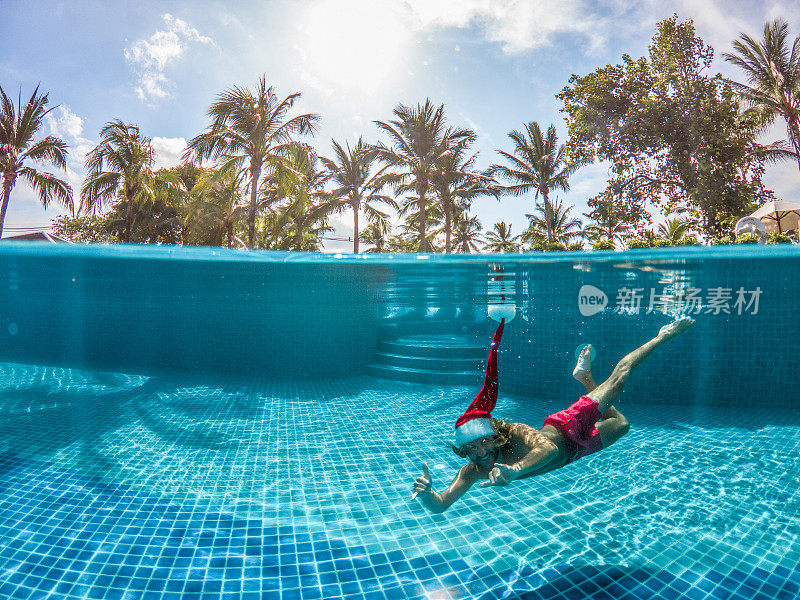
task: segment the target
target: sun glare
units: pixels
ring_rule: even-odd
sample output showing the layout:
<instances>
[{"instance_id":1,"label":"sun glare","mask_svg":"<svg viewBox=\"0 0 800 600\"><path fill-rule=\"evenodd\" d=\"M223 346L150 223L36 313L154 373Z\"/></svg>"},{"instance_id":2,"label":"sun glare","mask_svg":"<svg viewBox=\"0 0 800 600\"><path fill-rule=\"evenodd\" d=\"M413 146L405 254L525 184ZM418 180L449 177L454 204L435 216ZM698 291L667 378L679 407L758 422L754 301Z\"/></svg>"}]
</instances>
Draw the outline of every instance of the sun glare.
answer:
<instances>
[{"instance_id":1,"label":"sun glare","mask_svg":"<svg viewBox=\"0 0 800 600\"><path fill-rule=\"evenodd\" d=\"M312 81L332 94L336 93L378 95L388 87L393 87L408 69L406 61L411 45L411 33L406 20L391 3L383 0L321 0L312 4L301 27L307 36L301 49L306 59L307 75Z\"/></svg>"}]
</instances>

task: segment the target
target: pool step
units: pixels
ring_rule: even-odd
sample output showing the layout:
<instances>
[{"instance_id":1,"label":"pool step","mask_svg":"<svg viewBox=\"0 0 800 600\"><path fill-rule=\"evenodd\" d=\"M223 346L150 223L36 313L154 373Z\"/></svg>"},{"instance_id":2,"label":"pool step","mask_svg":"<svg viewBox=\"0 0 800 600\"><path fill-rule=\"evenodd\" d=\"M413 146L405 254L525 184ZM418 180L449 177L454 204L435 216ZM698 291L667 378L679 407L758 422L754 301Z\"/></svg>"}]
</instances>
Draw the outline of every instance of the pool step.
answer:
<instances>
[{"instance_id":1,"label":"pool step","mask_svg":"<svg viewBox=\"0 0 800 600\"><path fill-rule=\"evenodd\" d=\"M386 320L379 326L379 334L384 339L391 339L399 336L414 335L433 335L464 334L475 329L473 323L450 321L431 319L416 319L414 320L392 321Z\"/></svg>"},{"instance_id":2,"label":"pool step","mask_svg":"<svg viewBox=\"0 0 800 600\"><path fill-rule=\"evenodd\" d=\"M374 363L368 366L369 373L377 377L410 382L449 385L468 385L479 384L483 377L486 350L474 336L446 335L429 335L406 336L389 341L380 342Z\"/></svg>"}]
</instances>

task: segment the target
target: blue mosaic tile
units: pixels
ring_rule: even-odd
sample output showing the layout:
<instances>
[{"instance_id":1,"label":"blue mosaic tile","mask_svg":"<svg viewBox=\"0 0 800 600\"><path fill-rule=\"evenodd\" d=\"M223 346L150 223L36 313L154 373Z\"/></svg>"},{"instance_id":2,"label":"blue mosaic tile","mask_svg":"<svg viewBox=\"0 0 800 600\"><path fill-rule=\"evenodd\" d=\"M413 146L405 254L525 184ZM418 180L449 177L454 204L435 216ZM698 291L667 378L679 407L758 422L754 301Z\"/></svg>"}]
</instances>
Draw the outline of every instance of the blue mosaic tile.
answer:
<instances>
[{"instance_id":1,"label":"blue mosaic tile","mask_svg":"<svg viewBox=\"0 0 800 600\"><path fill-rule=\"evenodd\" d=\"M799 421L789 414L781 424L773 423L770 411L697 408L690 412L632 405L625 413L636 427L608 452L550 474L547 481L514 484L513 493L476 489L443 516L431 516L406 499L420 463L430 464L437 486L446 485L460 464L433 442L448 435L429 411L431 395L466 397L468 389L389 383L367 378L309 383L252 381L246 385L166 377L110 376L93 372L3 364L9 371L2 384L24 389L27 380L46 385L14 396L14 405L46 403L65 386L76 390L68 398L83 398L86 415L62 427L66 412L20 418L17 425L35 432L30 446L0 429L0 443L13 444L0 458L0 598L35 598L52 589L64 598L326 598L414 598L450 594L462 598L579 599L766 598L780 600L800 597L797 490ZM553 408L550 402L501 396L503 412L533 424ZM117 398L113 428L96 429L110 419L106 396ZM0 385L0 417L11 412ZM392 410L401 400L408 409L401 419ZM447 420L460 410L461 400L448 409ZM354 441L341 432L358 432Z\"/></svg>"}]
</instances>

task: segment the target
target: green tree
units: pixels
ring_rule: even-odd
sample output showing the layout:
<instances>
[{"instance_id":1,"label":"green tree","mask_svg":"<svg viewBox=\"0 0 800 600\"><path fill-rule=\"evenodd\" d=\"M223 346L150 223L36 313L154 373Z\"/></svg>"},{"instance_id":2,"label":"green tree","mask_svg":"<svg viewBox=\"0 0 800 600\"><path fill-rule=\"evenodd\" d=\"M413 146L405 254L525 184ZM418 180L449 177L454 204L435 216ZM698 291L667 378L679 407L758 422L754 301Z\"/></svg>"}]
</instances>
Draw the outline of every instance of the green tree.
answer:
<instances>
[{"instance_id":1,"label":"green tree","mask_svg":"<svg viewBox=\"0 0 800 600\"><path fill-rule=\"evenodd\" d=\"M139 213L145 205L154 203L156 194L155 187L163 182L157 182L153 169L155 154L150 139L142 135L138 127L134 125L126 124L119 120L114 120L106 124L100 131L101 141L86 157L85 164L89 171L80 192L81 199L80 212L94 214L116 199L121 203L125 213L121 216L123 223L119 234L123 242L131 242L134 213Z\"/></svg>"},{"instance_id":2,"label":"green tree","mask_svg":"<svg viewBox=\"0 0 800 600\"><path fill-rule=\"evenodd\" d=\"M190 244L234 247L233 243L246 221L246 201L243 196L244 182L247 176L246 169L227 168L209 169L202 173L191 188L184 219L184 238L186 243Z\"/></svg>"},{"instance_id":3,"label":"green tree","mask_svg":"<svg viewBox=\"0 0 800 600\"><path fill-rule=\"evenodd\" d=\"M712 62L713 50L696 37L692 21L681 22L674 16L659 22L648 56L635 60L624 54L622 64L608 65L585 76L574 75L560 94L570 133L569 151L575 160L605 160L610 162L612 176L603 194L617 203L630 204L633 210L621 211L640 219L646 202L658 203L666 214L680 208L695 208L701 215L703 229L709 236L719 230L721 218L741 213L754 198L762 201L771 195L761 182L764 162L771 156L771 149L754 142L760 127L753 117L742 113L730 87L719 74L710 77L705 74ZM628 224L641 227L641 219Z\"/></svg>"},{"instance_id":4,"label":"green tree","mask_svg":"<svg viewBox=\"0 0 800 600\"><path fill-rule=\"evenodd\" d=\"M581 166L581 161L568 162L564 145L559 145L555 126L551 124L545 135L537 122L530 122L525 125L525 133L514 130L508 134L515 146L512 154L504 151L498 152L508 161L509 166L497 164L492 165L489 169L490 174L511 182L511 185L501 187L501 191L512 195L519 196L533 191L535 206L540 194L547 206L551 190L558 189L565 191L569 190L568 178Z\"/></svg>"},{"instance_id":5,"label":"green tree","mask_svg":"<svg viewBox=\"0 0 800 600\"><path fill-rule=\"evenodd\" d=\"M612 196L601 194L592 211L583 215L593 220L582 232L583 237L594 245L600 242L608 242L614 247L617 241L622 241L631 231L630 216L614 202Z\"/></svg>"},{"instance_id":6,"label":"green tree","mask_svg":"<svg viewBox=\"0 0 800 600\"><path fill-rule=\"evenodd\" d=\"M389 231L389 226L387 221L376 220L368 225L360 234L360 241L374 246L364 251L367 253L380 253L386 251L388 243Z\"/></svg>"},{"instance_id":7,"label":"green tree","mask_svg":"<svg viewBox=\"0 0 800 600\"><path fill-rule=\"evenodd\" d=\"M418 237L407 233L398 233L388 238L386 248L387 252L396 253L409 253L418 251L419 245L419 241Z\"/></svg>"},{"instance_id":8,"label":"green tree","mask_svg":"<svg viewBox=\"0 0 800 600\"><path fill-rule=\"evenodd\" d=\"M692 224L691 222L681 219L670 219L665 222L660 224L656 233L661 237L668 240L674 244L678 242L691 230Z\"/></svg>"},{"instance_id":9,"label":"green tree","mask_svg":"<svg viewBox=\"0 0 800 600\"><path fill-rule=\"evenodd\" d=\"M180 244L182 240L182 226L183 220L174 199L174 195L169 192L170 188L164 185L158 185L159 190L149 202L135 203L124 201L114 204L108 213L104 216L107 230L114 238L133 243L148 244Z\"/></svg>"},{"instance_id":10,"label":"green tree","mask_svg":"<svg viewBox=\"0 0 800 600\"><path fill-rule=\"evenodd\" d=\"M222 160L225 167L247 168L249 177L250 204L247 218L248 230L248 247L252 248L255 243L255 228L259 188L262 184L262 172L271 177L294 144L294 136L314 133L320 118L315 114L303 114L287 119L288 114L302 94L294 93L281 100L275 93L272 87L267 87L266 79L263 74L253 91L237 87L232 88L220 94L206 113L213 120L207 131L190 140L183 160L205 159Z\"/></svg>"},{"instance_id":11,"label":"green tree","mask_svg":"<svg viewBox=\"0 0 800 600\"><path fill-rule=\"evenodd\" d=\"M526 215L529 219L529 228L539 234L544 242L549 244L562 243L566 245L573 238L579 236L582 223L579 219L573 218L569 214L573 207L564 207L563 203L557 198L552 202L543 196L542 203L537 202L534 215Z\"/></svg>"},{"instance_id":12,"label":"green tree","mask_svg":"<svg viewBox=\"0 0 800 600\"><path fill-rule=\"evenodd\" d=\"M440 249L440 244L437 244L437 237L441 230L437 227L442 225L443 216L440 202L434 196L424 211L420 206L419 198L415 196L405 198L398 212L400 216L404 216L404 220L399 225L400 230L406 235L416 240L415 252L435 252ZM424 231L424 238L420 239L420 231ZM425 223L424 227L420 225L424 217Z\"/></svg>"},{"instance_id":13,"label":"green tree","mask_svg":"<svg viewBox=\"0 0 800 600\"><path fill-rule=\"evenodd\" d=\"M354 211L354 254L358 253L359 233L359 212L362 206L369 223L380 222L386 224L388 220L388 214L377 210L371 203L383 203L396 209L397 205L394 199L380 193L387 182L382 169L372 172L375 156L375 152L359 138L353 149L347 144L346 149L333 140L334 159L322 158L320 159L326 170L328 179L333 181L336 187L330 193L340 211L347 206Z\"/></svg>"},{"instance_id":14,"label":"green tree","mask_svg":"<svg viewBox=\"0 0 800 600\"><path fill-rule=\"evenodd\" d=\"M76 243L118 243L119 239L109 230L108 221L105 216L81 216L73 217L61 215L52 220L52 231L54 235Z\"/></svg>"},{"instance_id":15,"label":"green tree","mask_svg":"<svg viewBox=\"0 0 800 600\"><path fill-rule=\"evenodd\" d=\"M723 58L740 68L744 73L747 83L730 82L740 97L758 116L764 124L772 123L776 117L781 116L786 122L788 138L794 149L794 156L800 168L800 36L796 37L790 46L788 24L780 18L765 24L761 42L743 32L733 44L735 50L731 53L724 53Z\"/></svg>"},{"instance_id":16,"label":"green tree","mask_svg":"<svg viewBox=\"0 0 800 600\"><path fill-rule=\"evenodd\" d=\"M430 251L427 229L428 220L426 214L429 190L434 172L445 156L462 146L469 145L475 138L474 132L464 129L445 127L444 104L436 108L428 98L425 103L412 107L398 105L393 112L396 118L390 121L375 121L379 128L388 134L391 140L391 148L382 143L374 146L377 156L390 167L397 170L389 179L402 190L404 185L413 189L420 214L418 235L420 252Z\"/></svg>"},{"instance_id":17,"label":"green tree","mask_svg":"<svg viewBox=\"0 0 800 600\"><path fill-rule=\"evenodd\" d=\"M475 138L467 137L464 144L458 144L449 152L442 155L433 172L431 178L432 186L439 199L444 215L445 253L451 253L452 220L456 211L468 208L472 200L478 197L486 195L498 195L498 189L493 179L475 169L475 164L478 154L467 156L468 144Z\"/></svg>"},{"instance_id":18,"label":"green tree","mask_svg":"<svg viewBox=\"0 0 800 600\"><path fill-rule=\"evenodd\" d=\"M506 253L519 251L519 236L512 235L510 225L502 221L495 224L492 230L488 232L485 237L486 241L483 249L492 252L501 252Z\"/></svg>"},{"instance_id":19,"label":"green tree","mask_svg":"<svg viewBox=\"0 0 800 600\"><path fill-rule=\"evenodd\" d=\"M457 252L465 253L478 252L479 248L478 244L483 243L480 234L482 227L480 222L477 217L468 215L465 211L454 214L453 225L454 232L453 241Z\"/></svg>"},{"instance_id":20,"label":"green tree","mask_svg":"<svg viewBox=\"0 0 800 600\"><path fill-rule=\"evenodd\" d=\"M27 181L37 194L44 208L47 208L53 199L74 213L72 188L64 181L45 171L39 170L27 164L31 161L50 163L65 171L68 152L66 143L54 136L47 136L38 141L33 141L43 123L45 117L54 107L47 110L48 94L40 95L38 85L23 108L20 94L16 108L0 86L0 170L3 179L2 204L0 208L0 236L2 236L4 221L10 199L11 192L20 176Z\"/></svg>"},{"instance_id":21,"label":"green tree","mask_svg":"<svg viewBox=\"0 0 800 600\"><path fill-rule=\"evenodd\" d=\"M338 202L322 189L327 175L319 168L317 156L312 149L304 145L295 144L287 149L283 160L278 162L271 178L263 182L259 192L260 204L268 210L261 221L262 225L258 240L258 247L263 248L281 250L318 251L321 246L321 235L334 229L328 225L329 215L337 209Z\"/></svg>"}]
</instances>

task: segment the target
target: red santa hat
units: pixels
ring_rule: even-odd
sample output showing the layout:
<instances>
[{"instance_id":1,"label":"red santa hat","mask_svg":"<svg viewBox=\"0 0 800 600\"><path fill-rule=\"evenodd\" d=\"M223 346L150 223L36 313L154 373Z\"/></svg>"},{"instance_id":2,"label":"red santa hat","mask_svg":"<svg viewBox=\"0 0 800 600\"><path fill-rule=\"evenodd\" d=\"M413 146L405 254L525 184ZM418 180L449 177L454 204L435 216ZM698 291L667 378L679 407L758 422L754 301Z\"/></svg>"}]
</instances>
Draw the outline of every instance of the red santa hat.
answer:
<instances>
[{"instance_id":1,"label":"red santa hat","mask_svg":"<svg viewBox=\"0 0 800 600\"><path fill-rule=\"evenodd\" d=\"M459 447L469 442L482 437L494 435L495 433L490 423L491 413L496 404L499 385L498 381L497 354L503 331L505 319L502 319L493 337L487 362L485 379L483 387L469 406L464 414L456 420L455 431L455 446Z\"/></svg>"}]
</instances>

